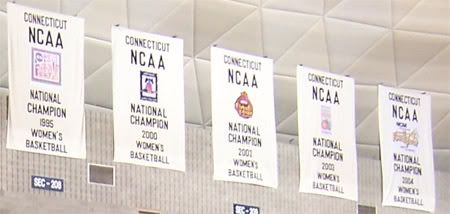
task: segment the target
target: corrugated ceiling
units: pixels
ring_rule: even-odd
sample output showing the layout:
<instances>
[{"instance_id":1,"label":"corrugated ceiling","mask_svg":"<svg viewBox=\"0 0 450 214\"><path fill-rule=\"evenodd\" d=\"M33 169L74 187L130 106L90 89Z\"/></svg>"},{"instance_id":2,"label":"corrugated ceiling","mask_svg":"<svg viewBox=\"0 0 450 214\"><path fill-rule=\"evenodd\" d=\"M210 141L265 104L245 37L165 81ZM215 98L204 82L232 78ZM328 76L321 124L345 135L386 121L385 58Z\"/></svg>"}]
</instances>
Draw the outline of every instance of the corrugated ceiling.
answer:
<instances>
[{"instance_id":1,"label":"corrugated ceiling","mask_svg":"<svg viewBox=\"0 0 450 214\"><path fill-rule=\"evenodd\" d=\"M235 0L75 0L15 0L20 4L85 18L86 35L85 40L85 70L86 104L112 108L112 81L110 39L110 27L117 24L142 31L184 38L186 122L207 126L211 124L210 72L209 47L214 44L226 48L274 59L275 110L278 133L296 136L297 129L295 65L301 64L353 77L356 81L356 125L358 144L378 145L377 84L422 90L432 96L432 118L434 149L450 149L450 0ZM0 86L8 88L7 66L6 1L0 0L0 82Z\"/></svg>"}]
</instances>

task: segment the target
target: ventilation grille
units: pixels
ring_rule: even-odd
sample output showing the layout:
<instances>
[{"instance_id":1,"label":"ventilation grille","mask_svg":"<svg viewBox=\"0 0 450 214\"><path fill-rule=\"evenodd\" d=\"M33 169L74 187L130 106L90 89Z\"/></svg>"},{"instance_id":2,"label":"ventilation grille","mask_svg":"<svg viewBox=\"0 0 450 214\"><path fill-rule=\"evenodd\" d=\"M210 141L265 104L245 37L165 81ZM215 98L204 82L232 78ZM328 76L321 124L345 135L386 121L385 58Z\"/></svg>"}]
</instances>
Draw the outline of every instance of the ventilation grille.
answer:
<instances>
[{"instance_id":1,"label":"ventilation grille","mask_svg":"<svg viewBox=\"0 0 450 214\"><path fill-rule=\"evenodd\" d=\"M376 214L376 207L362 205L358 205L358 214Z\"/></svg>"},{"instance_id":2,"label":"ventilation grille","mask_svg":"<svg viewBox=\"0 0 450 214\"><path fill-rule=\"evenodd\" d=\"M114 186L114 180L115 175L114 168L115 167L111 166L102 165L88 163L88 169L89 177L88 175L89 183L94 184L99 184L111 186Z\"/></svg>"},{"instance_id":3,"label":"ventilation grille","mask_svg":"<svg viewBox=\"0 0 450 214\"><path fill-rule=\"evenodd\" d=\"M138 211L138 214L162 214L160 212L156 211L149 211L145 210L142 210Z\"/></svg>"}]
</instances>

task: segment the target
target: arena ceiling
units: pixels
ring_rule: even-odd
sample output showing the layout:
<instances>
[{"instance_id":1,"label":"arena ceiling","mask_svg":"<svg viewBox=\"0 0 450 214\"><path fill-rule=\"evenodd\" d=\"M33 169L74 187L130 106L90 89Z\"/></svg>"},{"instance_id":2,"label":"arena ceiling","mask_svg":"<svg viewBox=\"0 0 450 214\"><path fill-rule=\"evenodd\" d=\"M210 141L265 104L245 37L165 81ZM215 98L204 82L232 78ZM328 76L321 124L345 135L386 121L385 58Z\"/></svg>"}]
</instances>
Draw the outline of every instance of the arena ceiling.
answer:
<instances>
[{"instance_id":1,"label":"arena ceiling","mask_svg":"<svg viewBox=\"0 0 450 214\"><path fill-rule=\"evenodd\" d=\"M85 103L111 109L113 96L110 27L117 24L125 27L168 36L176 36L184 40L184 66L186 123L211 126L210 60L209 51L212 45L274 59L274 82L276 126L278 134L295 137L297 133L296 74L296 65L299 64L353 77L356 83L356 132L358 145L378 145L377 84L424 91L432 96L432 123L434 149L450 150L450 0L224 0L39 0L15 0L19 4L85 18ZM0 0L0 87L8 88L6 0Z\"/></svg>"}]
</instances>

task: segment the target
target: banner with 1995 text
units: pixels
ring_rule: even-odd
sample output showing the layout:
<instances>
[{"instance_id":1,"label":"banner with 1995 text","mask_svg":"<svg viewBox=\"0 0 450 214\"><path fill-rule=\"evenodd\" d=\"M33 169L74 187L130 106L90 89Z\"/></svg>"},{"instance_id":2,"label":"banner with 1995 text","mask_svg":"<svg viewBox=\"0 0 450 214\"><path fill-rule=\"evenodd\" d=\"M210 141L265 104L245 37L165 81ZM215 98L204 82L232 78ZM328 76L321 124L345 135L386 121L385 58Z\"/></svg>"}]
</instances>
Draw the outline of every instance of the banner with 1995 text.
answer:
<instances>
[{"instance_id":1,"label":"banner with 1995 text","mask_svg":"<svg viewBox=\"0 0 450 214\"><path fill-rule=\"evenodd\" d=\"M435 184L432 140L431 117L431 96L417 91L404 89L397 89L379 85L378 90L378 110L381 156L383 183L383 206L391 206L421 210L434 212L435 204Z\"/></svg>"},{"instance_id":2,"label":"banner with 1995 text","mask_svg":"<svg viewBox=\"0 0 450 214\"><path fill-rule=\"evenodd\" d=\"M309 68L302 66L297 66L297 94L300 164L300 192L311 193L337 197L356 201L358 200L357 163L355 136L355 91L354 80L351 78Z\"/></svg>"},{"instance_id":3,"label":"banner with 1995 text","mask_svg":"<svg viewBox=\"0 0 450 214\"><path fill-rule=\"evenodd\" d=\"M114 156L115 161L155 167L183 171L185 170L185 131L184 106L183 40L175 38L156 35L127 29L119 27L112 27L113 72L113 89L114 139L115 143Z\"/></svg>"},{"instance_id":4,"label":"banner with 1995 text","mask_svg":"<svg viewBox=\"0 0 450 214\"><path fill-rule=\"evenodd\" d=\"M68 16L26 7L8 2L7 7L9 68L9 113L7 143L7 148L12 149L45 154L77 158L85 158L86 154L84 112L84 19Z\"/></svg>"},{"instance_id":5,"label":"banner with 1995 text","mask_svg":"<svg viewBox=\"0 0 450 214\"><path fill-rule=\"evenodd\" d=\"M276 188L278 184L277 169L277 154L274 110L273 77L273 60L218 48L211 47L211 73L212 133L214 160L214 179L228 181L254 184Z\"/></svg>"}]
</instances>

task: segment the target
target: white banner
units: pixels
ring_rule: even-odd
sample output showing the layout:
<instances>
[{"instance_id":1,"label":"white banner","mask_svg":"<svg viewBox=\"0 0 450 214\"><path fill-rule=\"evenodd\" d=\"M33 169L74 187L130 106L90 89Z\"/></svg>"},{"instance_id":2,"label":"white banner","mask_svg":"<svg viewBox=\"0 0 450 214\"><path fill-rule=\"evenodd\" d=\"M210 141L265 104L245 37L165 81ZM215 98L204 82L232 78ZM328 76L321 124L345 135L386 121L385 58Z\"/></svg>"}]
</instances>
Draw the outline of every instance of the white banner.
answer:
<instances>
[{"instance_id":1,"label":"white banner","mask_svg":"<svg viewBox=\"0 0 450 214\"><path fill-rule=\"evenodd\" d=\"M273 84L273 60L212 47L211 52L211 71L212 133L214 160L214 179L237 182L254 184L276 188L278 184L276 132L274 113Z\"/></svg>"},{"instance_id":2,"label":"white banner","mask_svg":"<svg viewBox=\"0 0 450 214\"><path fill-rule=\"evenodd\" d=\"M383 86L378 86L378 111L381 155L383 182L383 206L391 206L421 210L433 212L435 205L435 185L432 141L431 118L431 103L430 96L416 91L401 89L396 89Z\"/></svg>"},{"instance_id":3,"label":"white banner","mask_svg":"<svg viewBox=\"0 0 450 214\"><path fill-rule=\"evenodd\" d=\"M118 27L112 27L113 77L114 141L114 157L115 161L183 171L185 170L185 140L184 95L183 48L183 41L179 39L140 32Z\"/></svg>"},{"instance_id":4,"label":"white banner","mask_svg":"<svg viewBox=\"0 0 450 214\"><path fill-rule=\"evenodd\" d=\"M53 13L9 3L7 5L9 72L9 88L10 92L7 148L31 152L75 158L85 158L86 154L84 114L84 19Z\"/></svg>"},{"instance_id":5,"label":"white banner","mask_svg":"<svg viewBox=\"0 0 450 214\"><path fill-rule=\"evenodd\" d=\"M297 66L297 94L298 118L299 140L300 162L300 192L311 193L337 197L357 201L358 199L357 162L355 139L355 93L354 80L350 78L301 66Z\"/></svg>"}]
</instances>

